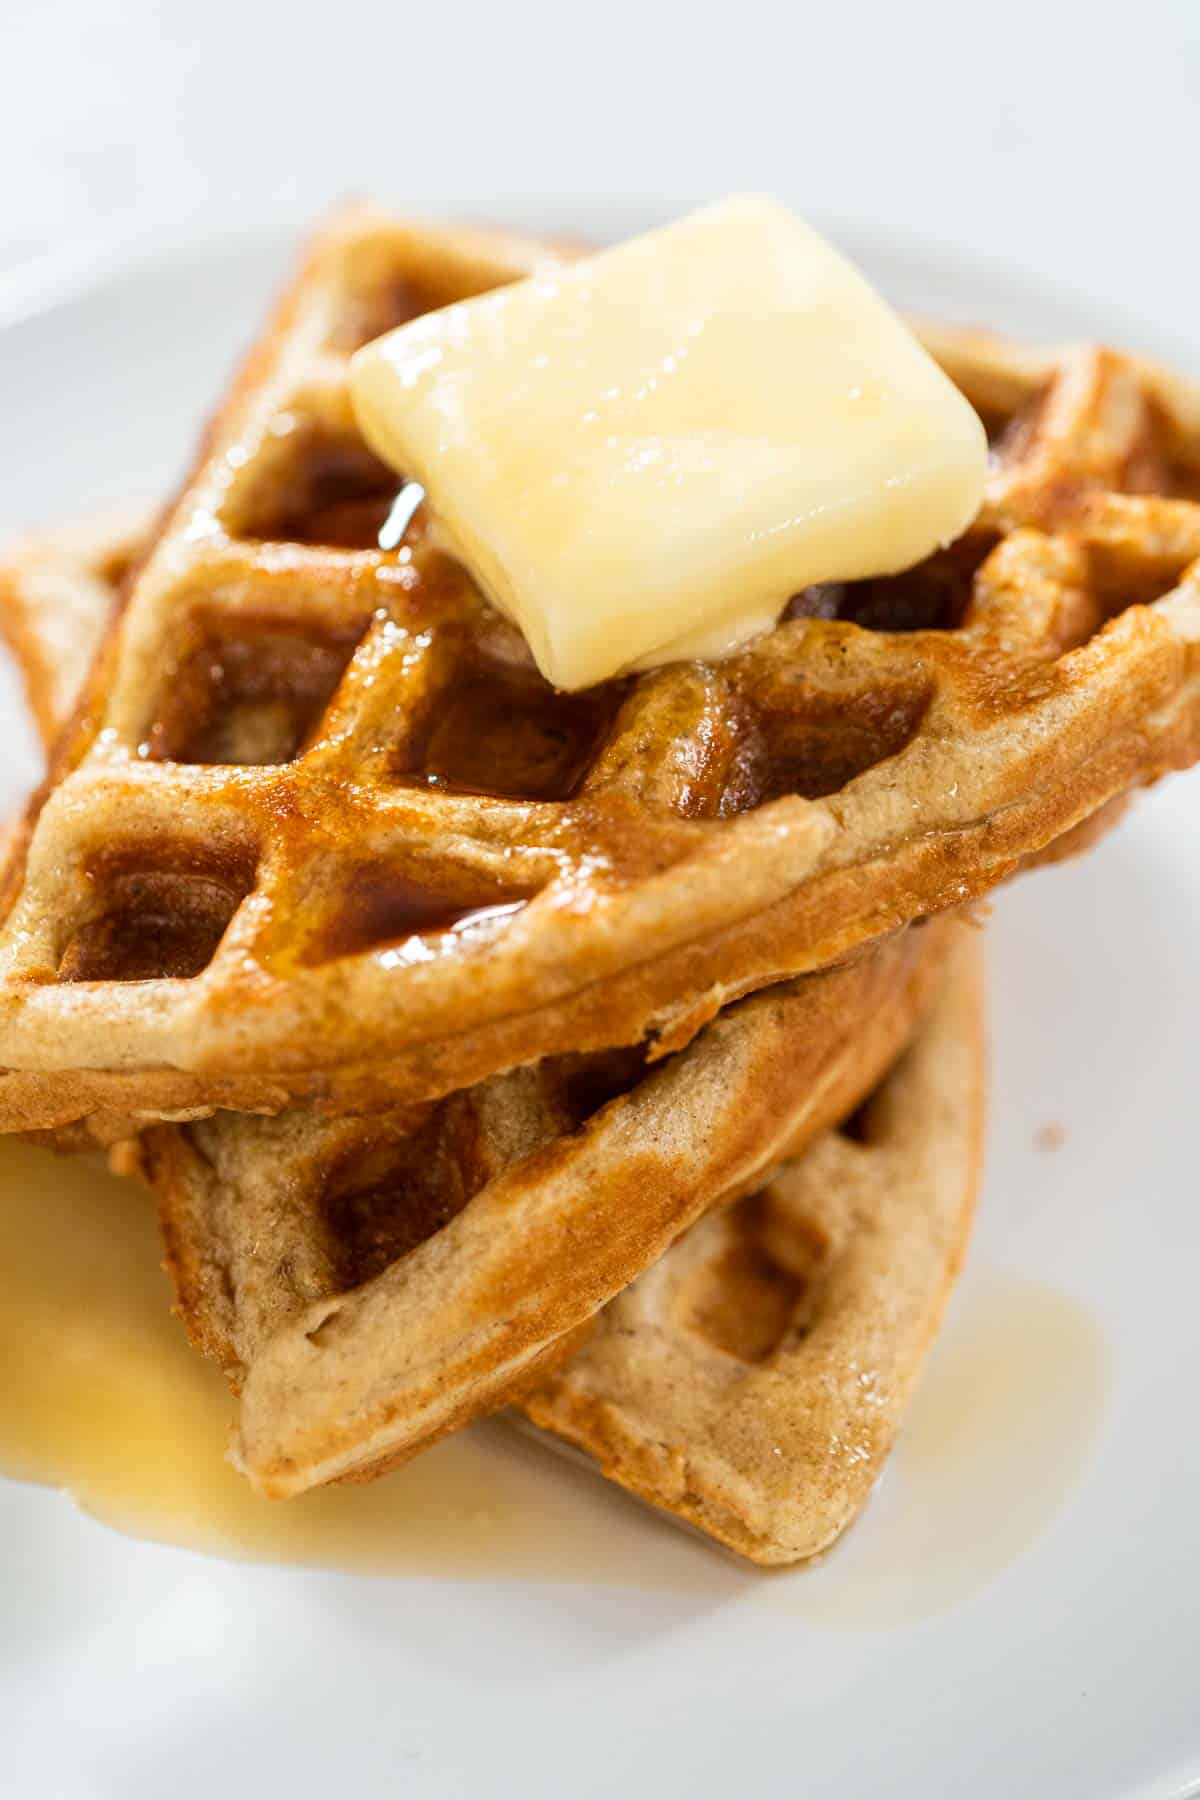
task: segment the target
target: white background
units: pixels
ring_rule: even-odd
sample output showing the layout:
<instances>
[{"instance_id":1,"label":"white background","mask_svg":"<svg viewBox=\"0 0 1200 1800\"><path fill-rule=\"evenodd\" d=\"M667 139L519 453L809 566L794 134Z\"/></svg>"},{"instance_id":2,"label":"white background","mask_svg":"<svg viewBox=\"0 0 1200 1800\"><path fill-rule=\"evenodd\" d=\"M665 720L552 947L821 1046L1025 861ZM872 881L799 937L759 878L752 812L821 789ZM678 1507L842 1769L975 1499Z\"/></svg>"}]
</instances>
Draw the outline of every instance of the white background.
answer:
<instances>
[{"instance_id":1,"label":"white background","mask_svg":"<svg viewBox=\"0 0 1200 1800\"><path fill-rule=\"evenodd\" d=\"M771 189L846 236L965 251L1085 298L1098 284L1153 317L1153 295L1200 286L1200 235L1195 228L1196 108L1200 84L1200 4L1189 0L832 0L821 6L790 0L533 0L273 0L9 0L0 11L0 269L21 268L46 255L219 230L241 220L299 221L348 191L367 191L417 210L451 209L568 225L610 206L619 217L654 215L746 185Z\"/></svg>"}]
</instances>

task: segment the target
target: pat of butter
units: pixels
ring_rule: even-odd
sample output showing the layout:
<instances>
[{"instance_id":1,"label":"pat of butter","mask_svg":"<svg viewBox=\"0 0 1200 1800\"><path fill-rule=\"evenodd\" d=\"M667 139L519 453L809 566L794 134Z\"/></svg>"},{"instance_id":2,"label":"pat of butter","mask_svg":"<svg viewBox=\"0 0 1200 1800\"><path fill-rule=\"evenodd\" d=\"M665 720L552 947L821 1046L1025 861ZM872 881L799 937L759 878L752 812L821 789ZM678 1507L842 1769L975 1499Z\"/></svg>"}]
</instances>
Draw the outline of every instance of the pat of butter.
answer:
<instances>
[{"instance_id":1,"label":"pat of butter","mask_svg":"<svg viewBox=\"0 0 1200 1800\"><path fill-rule=\"evenodd\" d=\"M352 361L351 390L358 422L372 448L400 472L423 483L440 524L490 600L519 624L546 678L568 690L682 656L719 656L773 623L792 594L809 584L899 572L957 535L977 512L985 479L986 434L972 409L868 283L808 225L765 198L740 196L583 261L421 317L362 348Z\"/></svg>"}]
</instances>

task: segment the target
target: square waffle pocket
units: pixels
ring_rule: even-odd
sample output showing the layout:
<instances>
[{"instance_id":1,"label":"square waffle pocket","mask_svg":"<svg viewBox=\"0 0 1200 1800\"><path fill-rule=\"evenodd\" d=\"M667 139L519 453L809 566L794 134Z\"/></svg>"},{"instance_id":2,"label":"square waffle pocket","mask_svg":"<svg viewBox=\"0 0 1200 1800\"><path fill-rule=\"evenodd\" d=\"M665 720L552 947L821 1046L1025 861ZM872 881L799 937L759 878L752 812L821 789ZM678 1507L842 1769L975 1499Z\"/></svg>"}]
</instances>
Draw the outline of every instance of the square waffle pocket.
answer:
<instances>
[{"instance_id":1,"label":"square waffle pocket","mask_svg":"<svg viewBox=\"0 0 1200 1800\"><path fill-rule=\"evenodd\" d=\"M681 663L566 699L539 681L520 636L484 605L465 570L420 531L395 553L373 547L396 482L357 437L347 397L347 357L371 336L428 308L554 263L547 247L353 213L321 235L210 429L194 471L127 587L124 608L9 862L0 978L0 1129L54 1128L91 1113L176 1114L224 1105L276 1111L295 1099L335 1112L431 1098L545 1056L649 1041L662 1054L681 1046L725 1004L766 983L827 966L901 925L977 895L1129 789L1200 754L1199 407L1193 388L1112 352L1087 349L1039 358L966 337L943 343L942 354L993 430L996 463L983 512L962 541L905 576L800 593L777 628L719 664Z\"/></svg>"}]
</instances>

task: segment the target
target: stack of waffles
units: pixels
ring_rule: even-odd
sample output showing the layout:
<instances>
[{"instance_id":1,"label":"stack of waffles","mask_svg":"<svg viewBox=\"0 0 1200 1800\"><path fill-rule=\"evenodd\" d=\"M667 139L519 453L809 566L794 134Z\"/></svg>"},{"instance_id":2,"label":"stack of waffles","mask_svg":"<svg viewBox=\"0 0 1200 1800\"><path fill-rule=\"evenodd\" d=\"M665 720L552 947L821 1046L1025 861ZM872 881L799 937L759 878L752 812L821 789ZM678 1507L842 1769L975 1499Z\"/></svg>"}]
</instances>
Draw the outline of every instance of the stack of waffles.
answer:
<instances>
[{"instance_id":1,"label":"stack of waffles","mask_svg":"<svg viewBox=\"0 0 1200 1800\"><path fill-rule=\"evenodd\" d=\"M859 1510L881 1470L964 1251L978 1170L982 1104L979 898L1022 867L1087 847L1135 787L1200 758L1200 394L1159 370L1102 349L1031 353L976 334L929 331L926 342L986 421L994 450L985 504L963 539L903 576L799 592L777 627L719 663L679 663L566 696L543 682L518 631L490 609L423 509L397 549L377 547L398 481L361 442L347 395L353 350L418 314L555 264L553 246L354 212L322 233L216 414L178 497L158 519L71 530L13 551L0 584L3 619L48 750L48 778L11 838L0 941L0 1130L37 1135L62 1152L100 1143L155 1190L180 1319L238 1395L233 1458L268 1496L377 1475L483 1412L504 1406L638 1495L760 1563L796 1562L825 1548Z\"/></svg>"}]
</instances>

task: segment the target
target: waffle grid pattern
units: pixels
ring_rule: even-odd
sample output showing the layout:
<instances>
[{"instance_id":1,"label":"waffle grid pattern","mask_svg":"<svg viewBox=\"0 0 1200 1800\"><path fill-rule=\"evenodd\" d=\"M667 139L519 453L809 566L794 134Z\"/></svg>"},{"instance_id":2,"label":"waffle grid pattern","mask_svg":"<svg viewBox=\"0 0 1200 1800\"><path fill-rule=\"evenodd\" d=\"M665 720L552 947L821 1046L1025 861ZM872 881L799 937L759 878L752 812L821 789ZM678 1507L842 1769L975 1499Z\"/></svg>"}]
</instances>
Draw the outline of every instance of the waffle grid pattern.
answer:
<instances>
[{"instance_id":1,"label":"waffle grid pattern","mask_svg":"<svg viewBox=\"0 0 1200 1800\"><path fill-rule=\"evenodd\" d=\"M389 555L367 548L394 484L356 438L346 398L346 356L358 341L417 310L519 275L551 253L512 241L399 226L369 215L343 222L321 240L217 422L194 475L132 587L122 623L39 813L0 948L0 1051L7 1122L35 1126L97 1104L88 1073L128 1080L131 1097L163 1070L191 1076L171 1103L277 1105L288 1094L353 1105L354 1074L370 1061L395 1098L430 1096L545 1053L632 1041L654 1030L673 1049L728 1000L766 980L824 965L906 920L974 896L1120 792L1200 753L1200 688L1197 683L1200 408L1191 389L1112 352L1086 349L1035 358L969 334L933 346L994 429L995 465L984 510L966 540L905 577L798 595L782 625L721 665L679 665L572 700L541 685L518 636L485 607L432 528Z\"/></svg>"}]
</instances>

